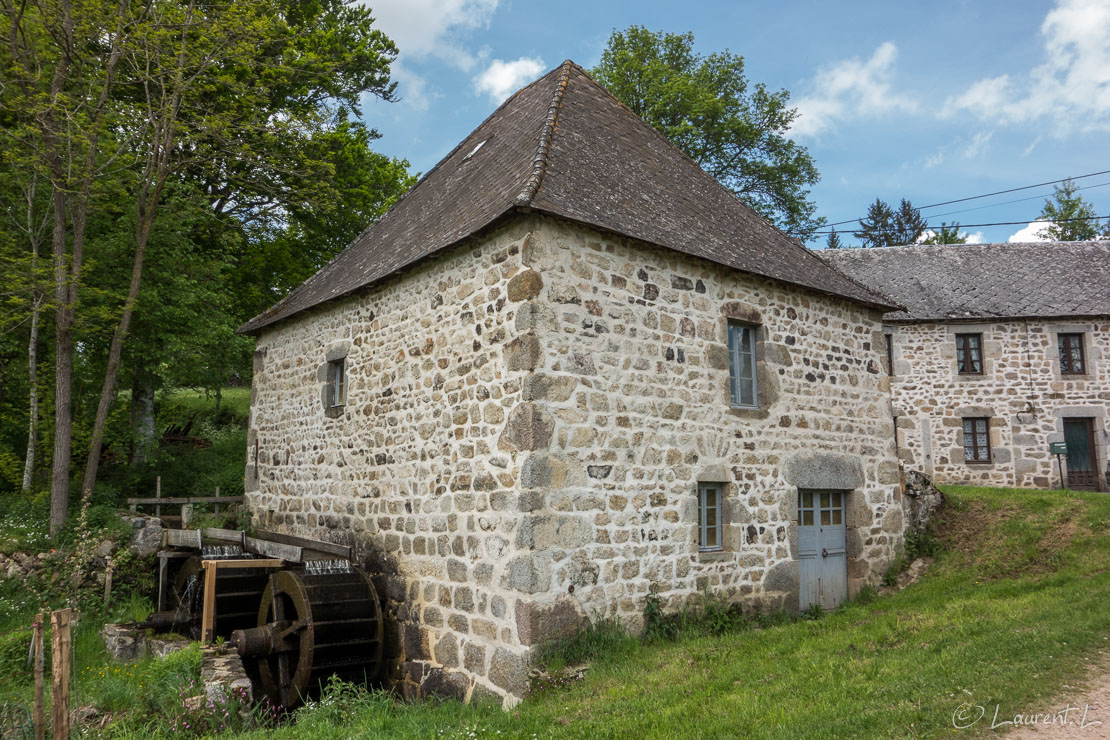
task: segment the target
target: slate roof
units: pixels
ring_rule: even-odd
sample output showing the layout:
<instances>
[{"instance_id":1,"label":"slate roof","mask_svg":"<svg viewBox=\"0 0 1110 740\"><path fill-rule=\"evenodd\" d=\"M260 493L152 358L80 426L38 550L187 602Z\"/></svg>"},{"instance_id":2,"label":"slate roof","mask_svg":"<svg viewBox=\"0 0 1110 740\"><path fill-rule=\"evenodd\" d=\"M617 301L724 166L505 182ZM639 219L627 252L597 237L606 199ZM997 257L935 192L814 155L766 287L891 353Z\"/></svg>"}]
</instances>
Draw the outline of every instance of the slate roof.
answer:
<instances>
[{"instance_id":1,"label":"slate roof","mask_svg":"<svg viewBox=\"0 0 1110 740\"><path fill-rule=\"evenodd\" d=\"M864 285L887 294L907 309L885 315L885 320L900 321L1088 316L1110 316L1110 241L973 244L825 250L816 253Z\"/></svg>"},{"instance_id":2,"label":"slate roof","mask_svg":"<svg viewBox=\"0 0 1110 740\"><path fill-rule=\"evenodd\" d=\"M429 172L378 221L321 270L278 303L239 328L249 334L312 307L353 292L481 232L514 211L529 210L554 215L706 259L733 268L885 308L892 303L850 279L772 226L568 60L512 96Z\"/></svg>"}]
</instances>

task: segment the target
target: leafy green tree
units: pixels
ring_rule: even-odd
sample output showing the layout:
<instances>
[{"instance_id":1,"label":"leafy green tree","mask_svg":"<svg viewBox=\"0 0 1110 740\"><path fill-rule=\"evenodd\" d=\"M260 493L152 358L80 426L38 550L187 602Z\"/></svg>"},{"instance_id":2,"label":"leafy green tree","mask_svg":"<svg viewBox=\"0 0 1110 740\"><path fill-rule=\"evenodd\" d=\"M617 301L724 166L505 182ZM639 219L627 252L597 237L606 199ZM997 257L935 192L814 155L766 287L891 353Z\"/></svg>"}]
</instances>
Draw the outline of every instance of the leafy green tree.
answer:
<instances>
[{"instance_id":1,"label":"leafy green tree","mask_svg":"<svg viewBox=\"0 0 1110 740\"><path fill-rule=\"evenodd\" d=\"M961 234L959 223L955 223L951 225L943 222L940 229L935 231L927 238L918 243L925 245L965 244L967 242L967 238L966 234Z\"/></svg>"},{"instance_id":2,"label":"leafy green tree","mask_svg":"<svg viewBox=\"0 0 1110 740\"><path fill-rule=\"evenodd\" d=\"M0 0L0 68L5 69L0 111L4 153L30 152L17 168L36 174L45 188L52 224L46 244L53 252L53 303L49 282L40 291L55 316L52 334L55 398L43 405L55 423L42 435L54 445L51 478L51 529L56 532L66 518L72 450L89 449L84 489L91 488L120 378L142 391L163 384L219 385L231 374L249 374L249 343L235 336L233 327L326 261L409 187L408 163L379 156L370 149L377 133L350 119L364 94L393 99L389 70L397 49L374 25L369 9L348 0L253 0L221 5L178 0L57 4L48 0ZM26 393L28 375L18 382L16 363L0 362L0 388ZM244 264L269 264L266 252L290 255L262 275L247 275ZM24 270L24 260L3 264L3 282ZM25 308L35 293L24 278L18 299ZM92 428L85 425L100 385L100 401ZM174 213L158 216L165 198L172 200Z\"/></svg>"},{"instance_id":3,"label":"leafy green tree","mask_svg":"<svg viewBox=\"0 0 1110 740\"><path fill-rule=\"evenodd\" d=\"M1102 229L1093 205L1086 201L1078 192L1079 188L1073 180L1069 179L1054 187L1054 197L1045 201L1039 219L1051 223L1038 233L1038 237L1051 241L1085 241L1110 236L1110 222Z\"/></svg>"},{"instance_id":4,"label":"leafy green tree","mask_svg":"<svg viewBox=\"0 0 1110 740\"><path fill-rule=\"evenodd\" d=\"M694 52L694 35L656 32L634 25L623 31L614 31L592 76L615 96L753 208L792 236L806 240L825 222L815 215L816 205L809 197L809 188L819 180L818 171L808 150L789 139L787 133L798 111L789 107L788 91L771 92L762 84L750 84L744 69L744 58L725 51L704 56Z\"/></svg>"},{"instance_id":5,"label":"leafy green tree","mask_svg":"<svg viewBox=\"0 0 1110 740\"><path fill-rule=\"evenodd\" d=\"M834 226L829 234L826 241L826 249L838 249L843 247L843 245L839 235Z\"/></svg>"}]
</instances>

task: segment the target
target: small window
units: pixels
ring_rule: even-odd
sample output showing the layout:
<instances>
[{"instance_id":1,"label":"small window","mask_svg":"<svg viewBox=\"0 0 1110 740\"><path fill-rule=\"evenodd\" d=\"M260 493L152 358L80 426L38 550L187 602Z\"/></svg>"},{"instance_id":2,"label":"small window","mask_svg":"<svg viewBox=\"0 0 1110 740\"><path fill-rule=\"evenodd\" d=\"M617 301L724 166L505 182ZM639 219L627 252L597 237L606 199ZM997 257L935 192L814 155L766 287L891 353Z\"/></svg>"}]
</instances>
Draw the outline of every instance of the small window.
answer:
<instances>
[{"instance_id":1,"label":"small window","mask_svg":"<svg viewBox=\"0 0 1110 740\"><path fill-rule=\"evenodd\" d=\"M1068 375L1080 375L1086 373L1083 333L1060 333L1058 337L1058 344L1061 374Z\"/></svg>"},{"instance_id":2,"label":"small window","mask_svg":"<svg viewBox=\"0 0 1110 740\"><path fill-rule=\"evenodd\" d=\"M712 483L701 483L699 487L699 549L703 551L721 550L723 546L722 541L722 484Z\"/></svg>"},{"instance_id":3,"label":"small window","mask_svg":"<svg viewBox=\"0 0 1110 740\"><path fill-rule=\"evenodd\" d=\"M963 375L983 375L982 352L982 334L956 334L956 341L957 363L958 374Z\"/></svg>"},{"instance_id":4,"label":"small window","mask_svg":"<svg viewBox=\"0 0 1110 740\"><path fill-rule=\"evenodd\" d=\"M731 403L732 407L747 408L758 408L758 402L756 372L756 326L746 324L730 323L728 327L728 336L730 360Z\"/></svg>"},{"instance_id":5,"label":"small window","mask_svg":"<svg viewBox=\"0 0 1110 740\"><path fill-rule=\"evenodd\" d=\"M844 493L840 491L821 491L799 490L799 525L804 526L840 526L844 524Z\"/></svg>"},{"instance_id":6,"label":"small window","mask_svg":"<svg viewBox=\"0 0 1110 740\"><path fill-rule=\"evenodd\" d=\"M989 429L989 418L983 417L963 419L964 447L965 463L989 463L991 459L991 453Z\"/></svg>"},{"instance_id":7,"label":"small window","mask_svg":"<svg viewBox=\"0 0 1110 740\"><path fill-rule=\"evenodd\" d=\"M328 370L330 391L329 405L334 408L345 405L347 387L345 365L345 358L329 362Z\"/></svg>"},{"instance_id":8,"label":"small window","mask_svg":"<svg viewBox=\"0 0 1110 740\"><path fill-rule=\"evenodd\" d=\"M887 365L887 375L894 376L893 367L893 334L884 334Z\"/></svg>"}]
</instances>

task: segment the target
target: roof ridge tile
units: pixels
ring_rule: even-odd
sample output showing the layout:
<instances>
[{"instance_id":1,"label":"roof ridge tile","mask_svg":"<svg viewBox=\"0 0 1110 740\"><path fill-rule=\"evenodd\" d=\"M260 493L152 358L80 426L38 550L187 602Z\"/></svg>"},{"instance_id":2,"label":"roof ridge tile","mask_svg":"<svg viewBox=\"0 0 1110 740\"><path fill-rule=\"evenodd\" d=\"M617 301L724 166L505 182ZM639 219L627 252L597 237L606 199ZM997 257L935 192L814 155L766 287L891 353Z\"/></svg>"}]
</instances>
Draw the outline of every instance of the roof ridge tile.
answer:
<instances>
[{"instance_id":1,"label":"roof ridge tile","mask_svg":"<svg viewBox=\"0 0 1110 740\"><path fill-rule=\"evenodd\" d=\"M533 163L532 172L525 182L522 190L514 200L515 204L521 206L530 205L536 194L542 182L546 169L551 140L556 132L558 115L569 80L571 69L576 65L568 59L563 62L561 74L555 88L544 125L541 131Z\"/></svg>"}]
</instances>

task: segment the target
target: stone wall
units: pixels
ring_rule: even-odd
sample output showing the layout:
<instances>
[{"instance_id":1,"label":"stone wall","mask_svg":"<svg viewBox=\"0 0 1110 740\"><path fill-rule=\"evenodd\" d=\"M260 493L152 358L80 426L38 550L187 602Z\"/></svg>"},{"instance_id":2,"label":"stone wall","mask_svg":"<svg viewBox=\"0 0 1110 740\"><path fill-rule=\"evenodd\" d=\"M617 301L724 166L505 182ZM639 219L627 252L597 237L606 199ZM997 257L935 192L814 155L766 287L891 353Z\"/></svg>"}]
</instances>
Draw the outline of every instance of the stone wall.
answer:
<instances>
[{"instance_id":1,"label":"stone wall","mask_svg":"<svg viewBox=\"0 0 1110 740\"><path fill-rule=\"evenodd\" d=\"M517 222L476 243L426 261L369 290L293 318L264 331L257 343L246 478L248 502L260 527L355 545L386 603L388 678L408 696L434 692L463 698L523 694L526 650L517 638L514 608L516 591L501 585L512 577L505 565L516 551L518 456L496 446L510 410L519 400L524 372L502 362L503 346L516 342L517 303L509 297L522 291L520 250L530 237L528 222ZM347 402L341 410L325 411L326 362L346 358L348 378Z\"/></svg>"},{"instance_id":2,"label":"stone wall","mask_svg":"<svg viewBox=\"0 0 1110 740\"><path fill-rule=\"evenodd\" d=\"M533 304L535 345L518 413L530 420L532 452L523 464L521 484L534 506L519 530L518 547L532 549L515 566L529 574L533 596L529 624L533 641L555 636L578 618L616 617L637 627L650 586L657 584L668 608L678 608L705 588L755 608L798 608L798 569L795 561L798 487L848 490L849 591L877 582L901 545L903 525L887 378L882 368L879 314L857 304L740 273L697 259L549 220L524 251L524 263L543 278ZM730 409L727 328L729 318L758 324L759 410ZM725 483L725 549L720 552L698 552L698 481Z\"/></svg>"},{"instance_id":3,"label":"stone wall","mask_svg":"<svg viewBox=\"0 0 1110 740\"><path fill-rule=\"evenodd\" d=\"M1094 417L1099 470L1106 469L1110 396L1110 321L1103 318L1091 320L1004 320L982 323L969 322L892 324L884 330L893 336L894 373L891 382L894 409L897 416L899 455L907 467L921 470L939 484L964 484L1043 488L1061 487L1055 457L1049 454L1049 442L1063 441L1063 417ZM963 417L990 417L991 464L964 463L962 422ZM1083 376L1061 376L1056 335L1063 332L1084 332L1088 373ZM981 376L957 375L955 333L983 333L984 372Z\"/></svg>"},{"instance_id":4,"label":"stone wall","mask_svg":"<svg viewBox=\"0 0 1110 740\"><path fill-rule=\"evenodd\" d=\"M498 231L406 270L401 276L265 329L257 344L246 476L248 501L258 526L355 545L386 603L390 679L409 697L431 692L467 699L495 696L510 704L525 694L532 648L602 616L615 616L637 628L649 587L655 582L672 609L706 588L761 608L797 606L796 522L797 487L848 489L849 587L877 582L901 544L902 519L887 380L881 366L879 314L859 305L731 271L698 259L607 236L554 219L521 215ZM759 410L730 409L726 328L729 317L759 324ZM698 480L725 483L725 551L698 553L696 493ZM327 362L344 358L348 372L347 402L342 409L326 409Z\"/></svg>"}]
</instances>

